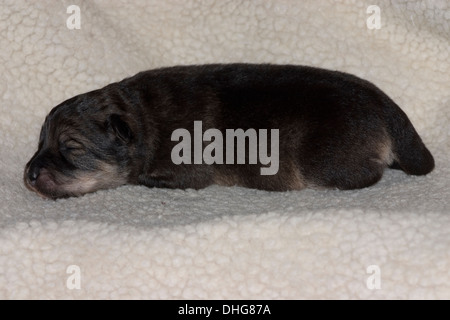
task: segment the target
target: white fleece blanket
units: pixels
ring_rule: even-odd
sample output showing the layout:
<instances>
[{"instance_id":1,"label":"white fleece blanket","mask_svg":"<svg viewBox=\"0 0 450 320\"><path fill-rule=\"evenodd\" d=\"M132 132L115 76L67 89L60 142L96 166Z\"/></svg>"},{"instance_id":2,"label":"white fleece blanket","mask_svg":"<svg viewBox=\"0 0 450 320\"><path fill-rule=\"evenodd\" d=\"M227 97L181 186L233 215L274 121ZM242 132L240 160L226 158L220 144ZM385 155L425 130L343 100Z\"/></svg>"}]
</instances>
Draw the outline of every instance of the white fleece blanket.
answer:
<instances>
[{"instance_id":1,"label":"white fleece blanket","mask_svg":"<svg viewBox=\"0 0 450 320\"><path fill-rule=\"evenodd\" d=\"M393 0L389 1L266 0L256 1L219 0L211 1L178 0L49 1L2 0L0 10L0 299L170 298L267 299L302 298L373 299L450 298L450 15L448 0L418 1ZM156 189L128 186L65 200L45 201L26 189L22 182L23 168L36 149L40 127L51 108L63 100L150 68L180 64L201 64L213 62L263 62L305 64L350 72L374 82L402 107L435 157L437 169L426 177L411 177L399 171L387 170L378 185L358 191L308 190L297 192L273 193L234 187L229 188L214 186L200 191ZM66 11L73 3L80 8L80 29L68 29L76 25L76 11ZM369 7L376 2L380 11L380 29L369 29L377 25L377 10Z\"/></svg>"}]
</instances>

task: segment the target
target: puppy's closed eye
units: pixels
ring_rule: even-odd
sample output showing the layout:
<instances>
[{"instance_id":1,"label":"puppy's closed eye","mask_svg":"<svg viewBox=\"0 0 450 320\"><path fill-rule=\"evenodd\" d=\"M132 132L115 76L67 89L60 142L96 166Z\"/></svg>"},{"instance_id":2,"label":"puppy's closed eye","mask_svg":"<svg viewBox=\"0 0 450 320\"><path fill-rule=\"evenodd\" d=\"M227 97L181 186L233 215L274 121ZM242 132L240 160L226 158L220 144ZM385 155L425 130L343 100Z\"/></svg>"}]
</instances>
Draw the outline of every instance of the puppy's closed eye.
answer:
<instances>
[{"instance_id":1,"label":"puppy's closed eye","mask_svg":"<svg viewBox=\"0 0 450 320\"><path fill-rule=\"evenodd\" d=\"M68 156L66 155L73 156L77 156L85 154L86 150L83 144L78 141L73 139L68 139L70 140L64 140L66 141L60 143L59 148L59 150L63 155Z\"/></svg>"}]
</instances>

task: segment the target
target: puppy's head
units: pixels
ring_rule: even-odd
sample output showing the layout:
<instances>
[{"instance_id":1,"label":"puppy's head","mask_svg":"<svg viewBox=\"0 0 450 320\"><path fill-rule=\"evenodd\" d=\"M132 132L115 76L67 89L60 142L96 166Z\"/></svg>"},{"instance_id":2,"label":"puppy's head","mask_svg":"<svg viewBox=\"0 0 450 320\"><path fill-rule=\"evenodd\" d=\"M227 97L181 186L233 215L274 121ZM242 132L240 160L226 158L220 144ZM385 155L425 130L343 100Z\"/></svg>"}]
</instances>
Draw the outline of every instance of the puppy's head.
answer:
<instances>
[{"instance_id":1,"label":"puppy's head","mask_svg":"<svg viewBox=\"0 0 450 320\"><path fill-rule=\"evenodd\" d=\"M24 177L25 185L31 190L46 198L56 198L76 196L102 189L115 187L126 184L130 170L130 160L135 149L135 137L133 131L134 121L122 105L101 91L94 91L68 100L55 107L47 117L42 127L37 151L25 167Z\"/></svg>"}]
</instances>

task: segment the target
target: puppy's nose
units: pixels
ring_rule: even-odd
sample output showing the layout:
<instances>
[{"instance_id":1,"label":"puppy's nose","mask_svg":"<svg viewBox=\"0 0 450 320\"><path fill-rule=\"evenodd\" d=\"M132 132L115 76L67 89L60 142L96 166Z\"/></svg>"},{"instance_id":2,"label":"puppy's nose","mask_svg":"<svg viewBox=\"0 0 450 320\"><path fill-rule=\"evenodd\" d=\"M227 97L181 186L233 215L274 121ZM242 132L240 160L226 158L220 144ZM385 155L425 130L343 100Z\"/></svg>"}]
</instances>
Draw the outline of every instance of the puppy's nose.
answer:
<instances>
[{"instance_id":1,"label":"puppy's nose","mask_svg":"<svg viewBox=\"0 0 450 320\"><path fill-rule=\"evenodd\" d=\"M37 166L31 166L28 171L28 172L27 176L31 183L35 183L40 174L40 168Z\"/></svg>"}]
</instances>

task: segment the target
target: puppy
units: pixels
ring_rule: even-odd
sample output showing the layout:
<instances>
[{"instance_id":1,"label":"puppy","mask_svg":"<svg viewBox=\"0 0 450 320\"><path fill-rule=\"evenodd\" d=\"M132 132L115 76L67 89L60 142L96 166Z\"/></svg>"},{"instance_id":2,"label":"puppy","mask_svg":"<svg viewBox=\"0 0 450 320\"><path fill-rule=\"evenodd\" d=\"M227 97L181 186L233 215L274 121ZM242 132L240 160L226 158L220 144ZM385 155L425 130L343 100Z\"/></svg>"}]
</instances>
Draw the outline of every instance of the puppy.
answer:
<instances>
[{"instance_id":1,"label":"puppy","mask_svg":"<svg viewBox=\"0 0 450 320\"><path fill-rule=\"evenodd\" d=\"M385 94L373 84L349 74L309 67L288 65L217 64L213 65L180 66L147 71L97 90L76 96L56 106L47 116L40 134L38 150L25 167L24 178L26 187L46 198L53 199L81 195L101 189L112 188L127 184L169 188L203 188L213 184L229 186L233 185L274 191L299 190L307 187L349 189L364 188L372 185L380 179L386 167L400 169L410 175L425 175L434 169L434 160L404 112ZM246 133L241 145L220 145L220 134L227 137L231 128ZM271 163L267 162L269 152L255 156L248 150L260 151L272 145ZM208 154L218 161L213 162L200 158L214 142L214 150ZM266 131L266 138L255 140L250 137L250 131L262 134ZM194 136L194 157L190 154L192 141L179 132ZM262 174L262 170L277 162L271 174ZM267 138L267 132L274 133Z\"/></svg>"}]
</instances>

